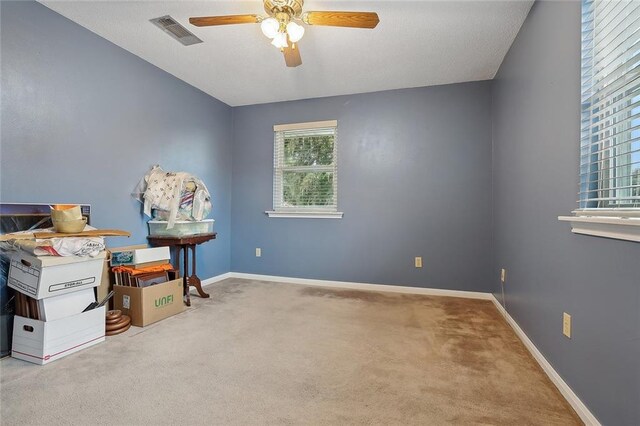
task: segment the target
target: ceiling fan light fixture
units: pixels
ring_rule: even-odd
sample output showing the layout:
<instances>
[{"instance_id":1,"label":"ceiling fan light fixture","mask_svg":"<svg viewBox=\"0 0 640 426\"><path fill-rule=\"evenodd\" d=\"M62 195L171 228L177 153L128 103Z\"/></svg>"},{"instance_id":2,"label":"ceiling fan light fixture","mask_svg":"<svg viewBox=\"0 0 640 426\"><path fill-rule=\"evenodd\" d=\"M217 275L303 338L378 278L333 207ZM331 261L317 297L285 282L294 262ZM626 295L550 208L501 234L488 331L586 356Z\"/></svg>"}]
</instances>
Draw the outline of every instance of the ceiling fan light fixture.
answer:
<instances>
[{"instance_id":1,"label":"ceiling fan light fixture","mask_svg":"<svg viewBox=\"0 0 640 426\"><path fill-rule=\"evenodd\" d=\"M269 38L273 39L279 34L279 30L280 24L276 19L272 18L266 18L261 23L261 29L264 35Z\"/></svg>"},{"instance_id":2,"label":"ceiling fan light fixture","mask_svg":"<svg viewBox=\"0 0 640 426\"><path fill-rule=\"evenodd\" d=\"M287 36L287 34L283 32L278 32L273 39L272 43L271 44L277 48L282 49L288 47Z\"/></svg>"},{"instance_id":3,"label":"ceiling fan light fixture","mask_svg":"<svg viewBox=\"0 0 640 426\"><path fill-rule=\"evenodd\" d=\"M297 44L304 36L306 28L302 25L374 29L380 21L376 12L317 11L303 11L304 0L262 0L266 16L261 16L253 14L214 16L190 17L189 22L193 25L199 27L205 27L235 24L260 24L262 33L271 40L271 44L277 48L283 53L286 66L290 68L299 67L302 63L299 46Z\"/></svg>"},{"instance_id":4,"label":"ceiling fan light fixture","mask_svg":"<svg viewBox=\"0 0 640 426\"><path fill-rule=\"evenodd\" d=\"M288 35L289 35L289 39L292 43L296 43L297 42L303 37L305 30L304 26L299 25L294 22L289 22L286 27Z\"/></svg>"}]
</instances>

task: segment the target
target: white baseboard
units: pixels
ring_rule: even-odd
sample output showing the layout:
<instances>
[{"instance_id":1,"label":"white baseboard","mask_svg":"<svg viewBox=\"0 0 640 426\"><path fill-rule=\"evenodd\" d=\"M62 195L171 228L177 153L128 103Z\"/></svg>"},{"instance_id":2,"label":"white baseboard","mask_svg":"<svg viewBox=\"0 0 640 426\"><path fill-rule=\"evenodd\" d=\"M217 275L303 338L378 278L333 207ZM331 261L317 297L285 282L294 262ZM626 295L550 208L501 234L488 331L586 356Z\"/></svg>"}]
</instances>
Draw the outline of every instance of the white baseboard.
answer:
<instances>
[{"instance_id":1,"label":"white baseboard","mask_svg":"<svg viewBox=\"0 0 640 426\"><path fill-rule=\"evenodd\" d=\"M232 272L226 272L228 273L221 274L201 281L201 285L203 286L207 286L213 284L214 284L225 279L231 278L233 277Z\"/></svg>"},{"instance_id":2,"label":"white baseboard","mask_svg":"<svg viewBox=\"0 0 640 426\"><path fill-rule=\"evenodd\" d=\"M569 386L556 371L516 322L493 295L492 300L495 306L515 332L520 339L547 375L581 419L587 426L600 426L601 424L597 419Z\"/></svg>"},{"instance_id":3,"label":"white baseboard","mask_svg":"<svg viewBox=\"0 0 640 426\"><path fill-rule=\"evenodd\" d=\"M205 280L201 283L206 286L229 278L234 278L278 282L303 285L362 290L391 292L398 293L458 297L476 299L491 300L502 315L553 383L587 426L602 426L597 419L546 359L516 322L491 293L426 288L377 284L322 280L287 277L253 274L234 272L229 272Z\"/></svg>"},{"instance_id":4,"label":"white baseboard","mask_svg":"<svg viewBox=\"0 0 640 426\"><path fill-rule=\"evenodd\" d=\"M491 300L494 296L490 293L440 289L390 285L336 281L311 279L287 277L254 274L231 272L231 277L235 278L278 282L314 286L361 290L389 292L411 294L431 295Z\"/></svg>"}]
</instances>

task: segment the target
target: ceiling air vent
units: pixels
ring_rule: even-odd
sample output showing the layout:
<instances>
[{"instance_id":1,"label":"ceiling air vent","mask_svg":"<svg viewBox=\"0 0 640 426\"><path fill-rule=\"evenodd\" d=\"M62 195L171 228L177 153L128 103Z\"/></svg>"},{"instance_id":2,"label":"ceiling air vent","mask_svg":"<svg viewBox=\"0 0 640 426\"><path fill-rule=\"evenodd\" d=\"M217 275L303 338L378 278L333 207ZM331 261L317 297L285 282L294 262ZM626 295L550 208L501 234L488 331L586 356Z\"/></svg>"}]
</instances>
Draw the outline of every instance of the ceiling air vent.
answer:
<instances>
[{"instance_id":1,"label":"ceiling air vent","mask_svg":"<svg viewBox=\"0 0 640 426\"><path fill-rule=\"evenodd\" d=\"M149 20L154 24L175 39L184 45L187 46L203 42L192 33L168 15L167 15Z\"/></svg>"}]
</instances>

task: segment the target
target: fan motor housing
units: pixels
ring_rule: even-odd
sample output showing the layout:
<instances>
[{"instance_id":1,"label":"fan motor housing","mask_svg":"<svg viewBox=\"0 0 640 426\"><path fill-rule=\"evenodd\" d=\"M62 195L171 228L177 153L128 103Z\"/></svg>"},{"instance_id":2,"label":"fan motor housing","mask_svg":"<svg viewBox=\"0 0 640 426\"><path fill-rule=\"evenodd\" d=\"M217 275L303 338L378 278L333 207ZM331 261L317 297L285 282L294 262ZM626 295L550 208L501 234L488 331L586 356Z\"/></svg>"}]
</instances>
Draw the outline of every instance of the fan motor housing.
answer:
<instances>
[{"instance_id":1,"label":"fan motor housing","mask_svg":"<svg viewBox=\"0 0 640 426\"><path fill-rule=\"evenodd\" d=\"M299 18L302 12L304 0L264 0L264 8L267 13L272 17L275 13L282 12L286 13L293 17Z\"/></svg>"}]
</instances>

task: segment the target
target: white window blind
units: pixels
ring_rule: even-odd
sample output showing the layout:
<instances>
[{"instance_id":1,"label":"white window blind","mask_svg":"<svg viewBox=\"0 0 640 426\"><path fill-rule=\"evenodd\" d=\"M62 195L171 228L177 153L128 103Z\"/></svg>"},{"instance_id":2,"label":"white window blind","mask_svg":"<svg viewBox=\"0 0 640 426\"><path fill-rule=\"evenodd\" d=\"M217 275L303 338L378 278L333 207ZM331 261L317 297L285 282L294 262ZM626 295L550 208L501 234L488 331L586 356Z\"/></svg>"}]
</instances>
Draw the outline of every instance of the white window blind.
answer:
<instances>
[{"instance_id":1,"label":"white window blind","mask_svg":"<svg viewBox=\"0 0 640 426\"><path fill-rule=\"evenodd\" d=\"M582 105L581 128L579 211L589 211L613 210L618 211L640 209L640 1L617 1L583 0L582 17L582 84L581 101Z\"/></svg>"},{"instance_id":2,"label":"white window blind","mask_svg":"<svg viewBox=\"0 0 640 426\"><path fill-rule=\"evenodd\" d=\"M274 168L273 191L273 208L276 213L308 213L311 217L315 213L332 213L337 212L337 197L338 185L337 162L337 121L326 121L324 122L302 123L274 126Z\"/></svg>"}]
</instances>

